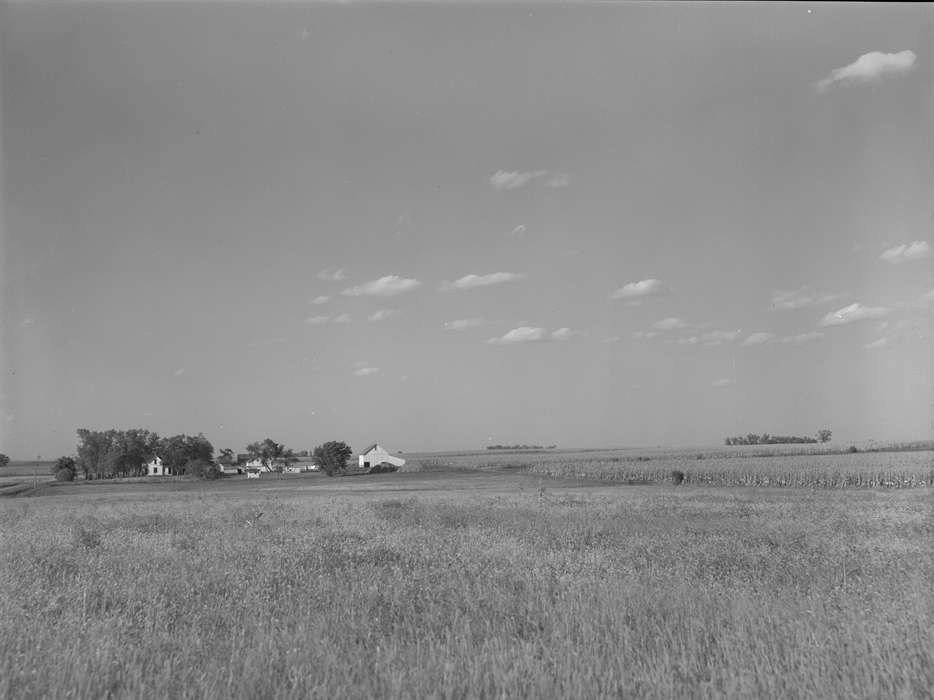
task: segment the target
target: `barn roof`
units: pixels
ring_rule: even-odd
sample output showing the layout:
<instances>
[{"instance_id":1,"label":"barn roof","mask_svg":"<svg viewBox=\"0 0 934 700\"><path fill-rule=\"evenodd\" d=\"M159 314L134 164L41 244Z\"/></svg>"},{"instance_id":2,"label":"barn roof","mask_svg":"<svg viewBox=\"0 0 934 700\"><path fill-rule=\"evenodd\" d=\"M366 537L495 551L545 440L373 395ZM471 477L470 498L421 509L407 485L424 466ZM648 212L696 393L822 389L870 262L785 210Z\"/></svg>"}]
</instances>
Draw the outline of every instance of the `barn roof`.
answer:
<instances>
[{"instance_id":1,"label":"barn roof","mask_svg":"<svg viewBox=\"0 0 934 700\"><path fill-rule=\"evenodd\" d=\"M378 447L379 447L379 443L373 443L373 444L364 449L362 453L361 454L365 455L369 453Z\"/></svg>"}]
</instances>

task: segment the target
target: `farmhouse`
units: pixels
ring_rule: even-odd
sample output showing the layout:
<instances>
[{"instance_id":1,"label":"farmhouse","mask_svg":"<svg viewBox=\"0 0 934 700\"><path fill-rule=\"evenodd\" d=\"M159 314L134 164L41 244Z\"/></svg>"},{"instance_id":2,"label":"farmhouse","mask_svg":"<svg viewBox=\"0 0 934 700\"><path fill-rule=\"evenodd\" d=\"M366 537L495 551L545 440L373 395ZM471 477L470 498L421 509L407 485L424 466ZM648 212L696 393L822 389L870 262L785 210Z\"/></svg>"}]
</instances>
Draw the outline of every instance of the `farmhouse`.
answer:
<instances>
[{"instance_id":1,"label":"farmhouse","mask_svg":"<svg viewBox=\"0 0 934 700\"><path fill-rule=\"evenodd\" d=\"M358 457L359 465L360 469L367 469L380 464L387 463L397 467L401 467L405 464L405 460L392 455L377 443L366 448Z\"/></svg>"},{"instance_id":2,"label":"farmhouse","mask_svg":"<svg viewBox=\"0 0 934 700\"><path fill-rule=\"evenodd\" d=\"M169 468L163 465L163 462L160 457L154 456L150 462L143 465L148 476L166 476L170 474Z\"/></svg>"}]
</instances>

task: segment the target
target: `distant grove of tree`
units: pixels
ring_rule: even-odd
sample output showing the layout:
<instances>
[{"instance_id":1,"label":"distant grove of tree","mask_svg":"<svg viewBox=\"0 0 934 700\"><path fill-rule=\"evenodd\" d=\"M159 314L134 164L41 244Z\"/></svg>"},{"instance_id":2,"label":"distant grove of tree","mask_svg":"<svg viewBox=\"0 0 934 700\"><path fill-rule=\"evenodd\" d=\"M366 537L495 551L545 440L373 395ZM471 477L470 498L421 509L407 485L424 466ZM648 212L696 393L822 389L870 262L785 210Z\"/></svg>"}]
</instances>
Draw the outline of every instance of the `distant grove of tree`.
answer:
<instances>
[{"instance_id":1,"label":"distant grove of tree","mask_svg":"<svg viewBox=\"0 0 934 700\"><path fill-rule=\"evenodd\" d=\"M541 445L516 444L514 445L498 445L491 445L486 447L487 450L532 450L555 449L557 445L550 445L546 447Z\"/></svg>"},{"instance_id":2,"label":"distant grove of tree","mask_svg":"<svg viewBox=\"0 0 934 700\"><path fill-rule=\"evenodd\" d=\"M778 444L803 444L824 443L829 441L832 435L832 431L826 429L822 429L817 432L817 437L799 436L791 436L771 435L767 433L759 434L750 433L745 436L729 437L725 438L725 444L729 446L734 445L755 445Z\"/></svg>"},{"instance_id":3,"label":"distant grove of tree","mask_svg":"<svg viewBox=\"0 0 934 700\"><path fill-rule=\"evenodd\" d=\"M192 436L182 434L168 437L161 437L154 432L142 429L96 431L87 429L78 429L78 439L76 468L84 474L85 479L92 479L141 476L146 473L145 464L158 455L173 474L190 474L209 478L217 473L212 469L214 448L203 434Z\"/></svg>"}]
</instances>

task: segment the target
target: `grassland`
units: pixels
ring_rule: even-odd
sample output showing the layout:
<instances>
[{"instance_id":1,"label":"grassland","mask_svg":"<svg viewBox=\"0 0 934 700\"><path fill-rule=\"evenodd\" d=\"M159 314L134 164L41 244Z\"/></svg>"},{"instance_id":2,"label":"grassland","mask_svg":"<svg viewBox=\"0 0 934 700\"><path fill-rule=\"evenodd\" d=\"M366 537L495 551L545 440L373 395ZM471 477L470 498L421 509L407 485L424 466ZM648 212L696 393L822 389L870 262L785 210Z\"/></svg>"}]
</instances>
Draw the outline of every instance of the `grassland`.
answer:
<instances>
[{"instance_id":1,"label":"grassland","mask_svg":"<svg viewBox=\"0 0 934 700\"><path fill-rule=\"evenodd\" d=\"M119 484L55 484L42 487L43 497L0 499L0 697L287 698L641 697L928 698L934 685L933 508L930 489L760 489L658 484L645 486L545 477L516 468L467 469L334 479L314 475L280 480Z\"/></svg>"}]
</instances>

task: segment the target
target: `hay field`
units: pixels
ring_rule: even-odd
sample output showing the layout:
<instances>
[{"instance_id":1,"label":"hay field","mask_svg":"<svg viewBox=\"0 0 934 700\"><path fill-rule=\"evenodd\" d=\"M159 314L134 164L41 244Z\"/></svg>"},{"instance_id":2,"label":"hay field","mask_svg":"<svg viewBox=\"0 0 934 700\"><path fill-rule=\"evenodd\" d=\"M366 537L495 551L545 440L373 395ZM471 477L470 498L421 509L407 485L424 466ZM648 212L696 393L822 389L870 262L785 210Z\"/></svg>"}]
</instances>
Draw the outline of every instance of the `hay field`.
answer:
<instances>
[{"instance_id":1,"label":"hay field","mask_svg":"<svg viewBox=\"0 0 934 700\"><path fill-rule=\"evenodd\" d=\"M510 470L464 471L335 479L320 478L203 484L181 492L152 485L132 491L68 485L47 487L62 497L0 498L0 697L226 698L705 697L926 698L934 686L933 509L928 489L889 491L634 486L555 479Z\"/></svg>"}]
</instances>

